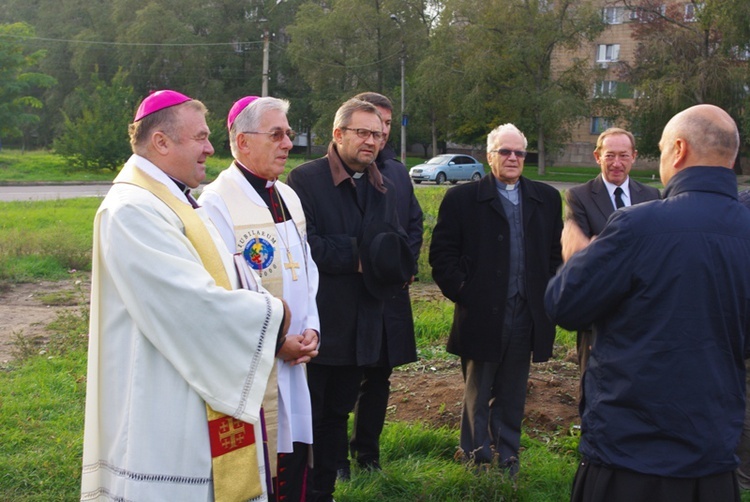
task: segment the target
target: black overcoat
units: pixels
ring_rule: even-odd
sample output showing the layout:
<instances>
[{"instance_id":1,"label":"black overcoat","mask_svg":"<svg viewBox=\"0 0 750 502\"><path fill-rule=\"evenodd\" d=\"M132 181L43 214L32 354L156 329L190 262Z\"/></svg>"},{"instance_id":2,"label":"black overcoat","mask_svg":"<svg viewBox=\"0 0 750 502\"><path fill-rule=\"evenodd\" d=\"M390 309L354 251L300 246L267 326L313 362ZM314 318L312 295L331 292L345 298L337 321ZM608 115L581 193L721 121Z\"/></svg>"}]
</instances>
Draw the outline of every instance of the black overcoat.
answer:
<instances>
[{"instance_id":1,"label":"black overcoat","mask_svg":"<svg viewBox=\"0 0 750 502\"><path fill-rule=\"evenodd\" d=\"M479 181L455 187L448 191L441 205L430 248L430 261L433 277L445 296L455 303L454 319L447 347L448 352L470 359L487 362L500 362L500 331L503 325L508 286L510 249L509 237L510 227L497 191L494 176L490 173ZM544 311L543 299L547 283L561 263L562 206L560 193L553 187L521 177L520 182L524 238L527 301L533 321L532 340L533 360L538 363L551 358L556 327Z\"/></svg>"},{"instance_id":2,"label":"black overcoat","mask_svg":"<svg viewBox=\"0 0 750 502\"><path fill-rule=\"evenodd\" d=\"M415 261L414 276L418 271L418 263L423 237L423 213L414 193L414 188L406 167L396 159L393 150L387 145L380 153L377 159L377 164L383 175L393 182L397 195L397 212L400 224L405 233ZM380 361L383 365L393 367L416 361L417 357L414 326L410 295L408 288L401 291L394 297L385 301L384 315L385 329L387 341L386 346L385 361Z\"/></svg>"},{"instance_id":3,"label":"black overcoat","mask_svg":"<svg viewBox=\"0 0 750 502\"><path fill-rule=\"evenodd\" d=\"M302 164L288 174L287 183L299 196L305 213L311 255L319 270L319 284L317 303L321 325L319 355L310 363L329 365L372 365L378 361L383 338L383 301L377 299L368 292L364 284L362 273L358 272L359 260L359 245L365 227L382 221L398 228L395 191L390 181L382 177L374 164L369 167L382 181L384 192L367 182L367 203L364 211L358 204L356 190L350 176L334 179L328 157L335 156L334 163L342 163L332 146L327 156Z\"/></svg>"}]
</instances>

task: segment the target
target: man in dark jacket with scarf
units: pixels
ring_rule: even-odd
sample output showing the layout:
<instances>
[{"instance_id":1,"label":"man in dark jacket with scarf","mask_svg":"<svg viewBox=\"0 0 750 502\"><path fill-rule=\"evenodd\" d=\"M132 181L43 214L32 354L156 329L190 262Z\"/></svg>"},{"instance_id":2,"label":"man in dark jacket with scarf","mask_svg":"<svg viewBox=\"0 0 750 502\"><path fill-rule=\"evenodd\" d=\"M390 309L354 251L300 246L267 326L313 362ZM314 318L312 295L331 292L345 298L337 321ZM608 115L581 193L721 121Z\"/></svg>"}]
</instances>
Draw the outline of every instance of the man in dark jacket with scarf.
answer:
<instances>
[{"instance_id":1,"label":"man in dark jacket with scarf","mask_svg":"<svg viewBox=\"0 0 750 502\"><path fill-rule=\"evenodd\" d=\"M572 222L567 222L563 235L563 257L568 261L548 286L544 302L551 318L566 329L579 329L593 323L598 332L583 381L581 453L583 457L573 485L572 501L654 501L658 500L739 501L735 453L743 423L745 366L750 326L750 212L737 202L737 180L732 168L739 146L738 129L728 113L712 105L697 105L674 116L665 127L660 144L664 199L625 208L615 213L597 239L586 246L587 240Z\"/></svg>"},{"instance_id":2,"label":"man in dark jacket with scarf","mask_svg":"<svg viewBox=\"0 0 750 502\"><path fill-rule=\"evenodd\" d=\"M337 457L347 442L347 420L357 398L363 367L375 364L380 358L383 336L383 299L406 284L411 276L414 263L404 235L398 224L395 189L390 181L383 177L374 162L383 136L381 115L373 104L351 98L339 108L334 119L333 138L325 157L303 164L289 173L287 183L299 196L306 218L311 255L319 269L318 309L320 320L320 351L315 363L307 366L313 418L313 449L314 463L308 501L331 501L335 486ZM386 280L398 275L400 283L378 284L378 279ZM377 249L377 242L388 244ZM378 259L378 268L371 265Z\"/></svg>"},{"instance_id":3,"label":"man in dark jacket with scarf","mask_svg":"<svg viewBox=\"0 0 750 502\"><path fill-rule=\"evenodd\" d=\"M543 297L547 282L561 263L560 233L562 228L561 199L559 192L551 186L522 177L527 142L525 137L513 124L504 124L492 131L487 138L488 159L492 172L479 181L450 188L441 204L430 248L430 262L434 279L445 296L455 303L454 318L447 348L449 352L460 356L465 384L460 441L465 461L488 465L497 460L512 478L517 474L522 420L532 351L534 361L545 361L551 357L556 328L544 312Z\"/></svg>"},{"instance_id":4,"label":"man in dark jacket with scarf","mask_svg":"<svg viewBox=\"0 0 750 502\"><path fill-rule=\"evenodd\" d=\"M363 377L355 410L350 447L352 456L362 468L380 470L379 439L384 425L390 390L390 376L394 367L415 361L417 357L413 319L408 287L397 292L395 296L385 299L384 312L384 333L380 356L376 364L363 368ZM397 211L400 224L406 234L410 250L414 257L415 264L410 283L417 272L417 264L423 239L423 213L414 193L414 188L405 166L396 159L396 155L388 142L391 127L393 106L389 98L376 92L362 92L355 97L376 106L383 120L383 137L376 163L383 176L393 183L397 196ZM348 454L344 450L337 475L345 479L350 475Z\"/></svg>"}]
</instances>

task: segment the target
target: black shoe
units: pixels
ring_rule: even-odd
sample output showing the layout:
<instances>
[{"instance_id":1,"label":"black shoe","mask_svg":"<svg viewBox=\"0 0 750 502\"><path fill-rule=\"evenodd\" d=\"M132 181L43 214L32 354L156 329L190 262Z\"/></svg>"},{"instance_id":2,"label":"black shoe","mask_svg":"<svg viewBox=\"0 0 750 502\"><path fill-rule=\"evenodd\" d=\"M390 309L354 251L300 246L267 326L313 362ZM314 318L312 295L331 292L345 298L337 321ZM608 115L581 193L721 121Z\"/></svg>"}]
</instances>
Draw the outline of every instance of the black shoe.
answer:
<instances>
[{"instance_id":1,"label":"black shoe","mask_svg":"<svg viewBox=\"0 0 750 502\"><path fill-rule=\"evenodd\" d=\"M359 461L359 465L362 470L375 471L381 471L382 468L377 459L371 459L373 460Z\"/></svg>"},{"instance_id":2,"label":"black shoe","mask_svg":"<svg viewBox=\"0 0 750 502\"><path fill-rule=\"evenodd\" d=\"M337 469L337 481L348 481L351 479L351 475L350 468L348 467L345 467Z\"/></svg>"}]
</instances>

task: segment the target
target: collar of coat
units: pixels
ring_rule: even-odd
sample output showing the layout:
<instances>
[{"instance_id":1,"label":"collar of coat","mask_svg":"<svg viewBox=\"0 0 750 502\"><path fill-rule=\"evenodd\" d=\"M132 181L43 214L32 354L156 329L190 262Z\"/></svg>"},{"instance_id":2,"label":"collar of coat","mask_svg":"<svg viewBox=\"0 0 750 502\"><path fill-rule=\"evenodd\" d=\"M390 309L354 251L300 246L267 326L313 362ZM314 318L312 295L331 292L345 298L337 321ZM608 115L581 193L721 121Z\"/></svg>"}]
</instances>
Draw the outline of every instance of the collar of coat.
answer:
<instances>
[{"instance_id":1,"label":"collar of coat","mask_svg":"<svg viewBox=\"0 0 750 502\"><path fill-rule=\"evenodd\" d=\"M347 180L348 180L354 188L355 185L354 181L345 168L344 164L337 151L335 143L332 141L329 145L327 155L328 160L332 175L333 181L336 186ZM370 163L365 170L369 183L377 190L382 193L386 193L387 189L383 182L383 178L375 163Z\"/></svg>"},{"instance_id":2,"label":"collar of coat","mask_svg":"<svg viewBox=\"0 0 750 502\"><path fill-rule=\"evenodd\" d=\"M682 193L694 191L701 192L710 192L728 195L736 199L737 197L737 179L734 170L719 166L694 166L684 169L674 175L667 184L663 193L663 198L673 197Z\"/></svg>"}]
</instances>

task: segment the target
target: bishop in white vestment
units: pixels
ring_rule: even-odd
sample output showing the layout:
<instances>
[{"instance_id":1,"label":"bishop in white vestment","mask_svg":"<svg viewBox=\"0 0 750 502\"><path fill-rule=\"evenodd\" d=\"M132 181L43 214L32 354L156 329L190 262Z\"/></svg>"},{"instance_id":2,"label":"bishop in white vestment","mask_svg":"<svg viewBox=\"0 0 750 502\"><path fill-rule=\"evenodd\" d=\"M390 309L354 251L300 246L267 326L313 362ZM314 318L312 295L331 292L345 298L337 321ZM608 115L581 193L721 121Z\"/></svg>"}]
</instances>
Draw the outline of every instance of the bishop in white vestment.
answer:
<instances>
[{"instance_id":1,"label":"bishop in white vestment","mask_svg":"<svg viewBox=\"0 0 750 502\"><path fill-rule=\"evenodd\" d=\"M286 119L287 102L273 98L242 98L229 113L230 142L236 161L203 190L199 202L208 212L220 233L227 248L240 256L260 277L263 288L286 301L292 314L288 337L304 338L303 334L312 332L315 351L320 327L316 300L318 281L318 270L310 255L306 239L306 222L302 206L293 190L276 178L283 169L283 163L292 145L286 133L288 126ZM297 364L297 359L287 360L277 357L277 374L278 394L273 396L278 402L275 432L280 467L277 471L277 499L300 501L304 499L303 489L309 446L313 443L311 404L304 365ZM273 131L275 126L284 133L277 138L263 134L244 136L241 130ZM265 158L280 159L275 162L262 163ZM275 457L269 461L275 466Z\"/></svg>"},{"instance_id":2,"label":"bishop in white vestment","mask_svg":"<svg viewBox=\"0 0 750 502\"><path fill-rule=\"evenodd\" d=\"M205 175L205 158L213 153L203 113L179 100L164 121L173 121L172 138L162 131L152 134L145 146L134 143L134 150L150 157L134 154L124 167L100 207L95 219L89 352L81 500L174 501L207 501L218 500L237 500L219 493L232 493L234 485L214 486L215 468L212 464L212 450L245 442L257 442L249 463L254 469L242 469L236 474L259 479L251 500L266 500L260 402L275 360L277 342L284 317L284 305L269 293L227 289L216 283L206 256L198 251L207 245L219 259L213 262L226 273L231 289L239 286L234 261L203 209L190 208L191 197L181 190L185 185L195 187ZM207 404L213 413L228 415L219 432L219 447L210 443ZM211 238L197 244L186 235L192 225ZM178 215L185 210L198 217L188 224ZM165 90L165 100L180 94ZM149 102L146 98L135 121Z\"/></svg>"}]
</instances>

